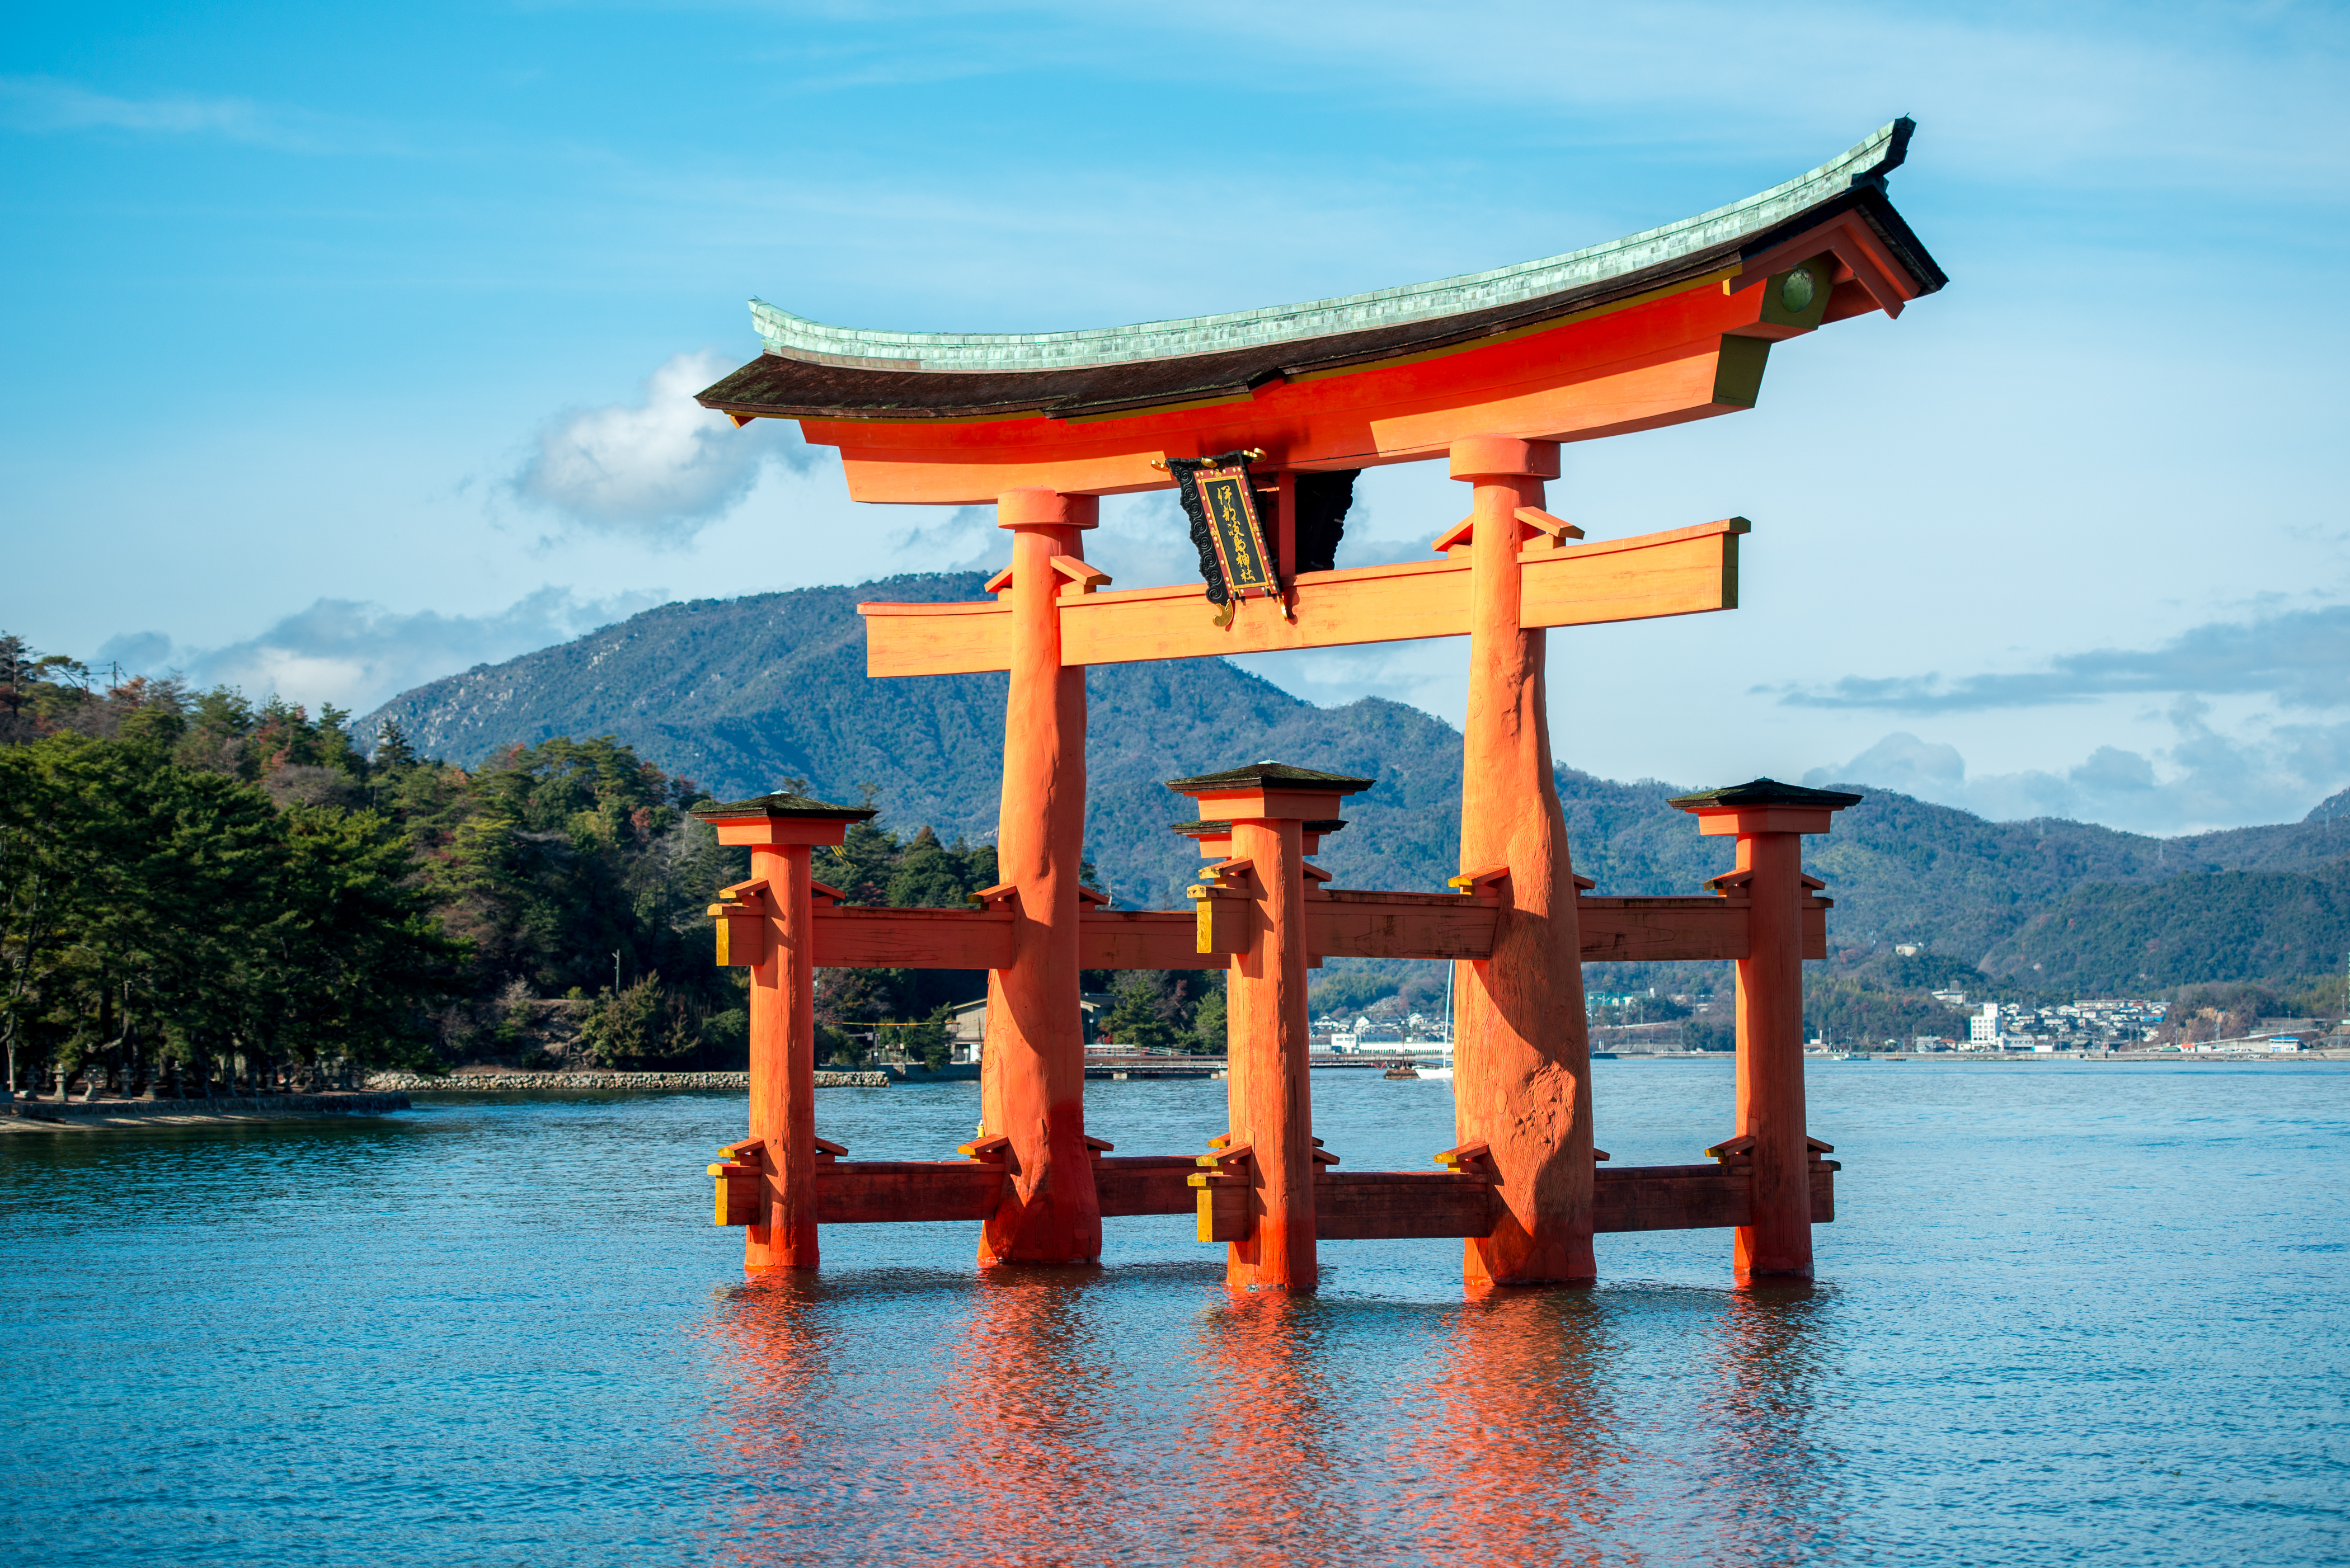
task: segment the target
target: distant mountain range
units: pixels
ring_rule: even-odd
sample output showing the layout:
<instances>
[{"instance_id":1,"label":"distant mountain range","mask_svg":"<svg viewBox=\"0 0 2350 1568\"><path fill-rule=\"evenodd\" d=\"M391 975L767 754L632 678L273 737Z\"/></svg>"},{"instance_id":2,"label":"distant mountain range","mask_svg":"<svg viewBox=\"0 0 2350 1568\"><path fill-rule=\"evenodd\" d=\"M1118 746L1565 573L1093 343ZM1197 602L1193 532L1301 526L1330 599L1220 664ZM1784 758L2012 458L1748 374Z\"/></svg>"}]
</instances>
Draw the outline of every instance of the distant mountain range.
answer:
<instances>
[{"instance_id":1,"label":"distant mountain range","mask_svg":"<svg viewBox=\"0 0 2350 1568\"><path fill-rule=\"evenodd\" d=\"M983 574L949 573L661 607L567 643L415 688L359 722L363 736L394 719L419 751L470 764L511 743L608 734L724 799L759 794L795 775L824 797L852 802L869 784L889 825L983 840L995 831L1005 679L997 674L876 680L867 676L858 601L978 599ZM1999 975L2106 990L2333 971L2350 936L2350 792L2321 805L2305 822L2158 839L2055 818L1999 824L1892 792L1858 786L1868 797L1809 847L1808 865L1830 883L1832 945L1851 950L1916 941ZM1197 852L1167 826L1190 814L1162 781L1267 757L1381 780L1347 806L1350 827L1328 841L1321 860L1343 886L1438 889L1456 871L1461 734L1430 714L1378 698L1319 709L1221 659L1097 667L1089 671L1089 851L1107 888L1124 907L1180 907ZM1577 867L1607 893L1688 893L1729 866L1727 843L1701 838L1668 796L1734 780L1614 783L1562 765L1557 775Z\"/></svg>"}]
</instances>

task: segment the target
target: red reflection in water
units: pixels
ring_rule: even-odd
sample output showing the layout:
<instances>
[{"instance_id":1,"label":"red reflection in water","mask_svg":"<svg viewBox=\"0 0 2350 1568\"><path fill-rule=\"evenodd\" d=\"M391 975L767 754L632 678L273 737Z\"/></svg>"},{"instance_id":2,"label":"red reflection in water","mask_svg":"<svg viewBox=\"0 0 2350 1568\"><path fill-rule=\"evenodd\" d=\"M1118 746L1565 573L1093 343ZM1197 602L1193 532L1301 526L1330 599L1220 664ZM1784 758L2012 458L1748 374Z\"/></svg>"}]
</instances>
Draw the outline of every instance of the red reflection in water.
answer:
<instances>
[{"instance_id":1,"label":"red reflection in water","mask_svg":"<svg viewBox=\"0 0 2350 1568\"><path fill-rule=\"evenodd\" d=\"M993 1563L1237 1559L1310 1565L1404 1559L1467 1563L1801 1562L1834 1553L1844 1542L1833 1457L1814 1406L1828 1360L1819 1343L1828 1302L1805 1286L1727 1294L1690 1291L1512 1291L1449 1304L1251 1293L1086 1268L1018 1268L970 1276L783 1276L727 1296L710 1322L720 1392L702 1440L711 1488L707 1555L742 1566L814 1560Z\"/></svg>"},{"instance_id":2,"label":"red reflection in water","mask_svg":"<svg viewBox=\"0 0 2350 1568\"><path fill-rule=\"evenodd\" d=\"M1492 1292L1459 1309L1440 1339L1432 1376L1418 1390L1424 1423L1412 1453L1413 1492L1425 1519L1417 1546L1431 1555L1499 1562L1590 1563L1641 1561L1640 1552L1624 1539L1641 1522L1628 1505L1624 1447L1617 1438L1598 1337L1601 1320L1583 1291Z\"/></svg>"}]
</instances>

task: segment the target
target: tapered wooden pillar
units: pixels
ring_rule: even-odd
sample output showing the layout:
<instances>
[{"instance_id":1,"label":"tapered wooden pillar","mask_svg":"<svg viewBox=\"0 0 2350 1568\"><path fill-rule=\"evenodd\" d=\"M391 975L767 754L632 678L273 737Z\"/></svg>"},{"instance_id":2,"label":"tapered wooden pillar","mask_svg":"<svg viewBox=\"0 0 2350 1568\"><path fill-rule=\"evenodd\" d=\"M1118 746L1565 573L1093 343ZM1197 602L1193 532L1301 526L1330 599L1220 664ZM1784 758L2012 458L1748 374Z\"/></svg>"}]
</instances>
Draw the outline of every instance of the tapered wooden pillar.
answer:
<instances>
[{"instance_id":1,"label":"tapered wooden pillar","mask_svg":"<svg viewBox=\"0 0 2350 1568\"><path fill-rule=\"evenodd\" d=\"M785 793L697 809L694 814L712 824L722 844L751 848L751 880L725 890L725 904L743 914L720 913L729 944L740 940L753 950L724 952L721 962L749 961L749 1137L761 1144L756 1158L763 1168L762 1221L746 1227L745 1270L753 1274L817 1267L819 1261L816 1197L812 900L810 866L813 846L840 844L849 825L877 814Z\"/></svg>"},{"instance_id":2,"label":"tapered wooden pillar","mask_svg":"<svg viewBox=\"0 0 2350 1568\"><path fill-rule=\"evenodd\" d=\"M1485 436L1453 444L1451 475L1474 484L1471 517L1439 543L1471 553L1471 670L1465 729L1461 866L1472 891L1501 905L1492 958L1457 965L1454 1085L1458 1141L1489 1145L1503 1214L1494 1232L1464 1243L1464 1279L1472 1286L1590 1281L1594 1276L1592 1104L1575 888L1547 733L1544 631L1520 626L1522 545L1538 538L1547 549L1560 535L1520 516L1543 506L1544 479L1558 474L1557 443Z\"/></svg>"},{"instance_id":3,"label":"tapered wooden pillar","mask_svg":"<svg viewBox=\"0 0 2350 1568\"><path fill-rule=\"evenodd\" d=\"M1751 1137L1752 1223L1735 1231L1733 1267L1739 1277L1813 1275L1813 1255L1808 1137L1802 1048L1804 880L1801 867L1801 835L1829 832L1834 812L1859 802L1858 794L1808 789L1762 778L1748 784L1676 798L1672 804L1699 815L1701 834L1737 838L1736 878L1750 901L1748 955L1736 963L1737 1050L1736 1134Z\"/></svg>"},{"instance_id":4,"label":"tapered wooden pillar","mask_svg":"<svg viewBox=\"0 0 2350 1568\"><path fill-rule=\"evenodd\" d=\"M983 1136L1009 1137L1011 1177L1003 1206L985 1225L979 1251L981 1263L1080 1261L1099 1255L1102 1226L1083 1123L1084 1052L1079 971L1079 889L1086 805L1086 670L1061 664L1059 603L1062 588L1079 585L1056 561L1074 566L1082 560L1082 533L1097 522L1097 500L1029 488L999 498L999 524L1013 533L1013 559L1003 594L1011 607L1012 639L998 849L999 877L1015 892L1013 967L991 973L983 1064Z\"/></svg>"},{"instance_id":5,"label":"tapered wooden pillar","mask_svg":"<svg viewBox=\"0 0 2350 1568\"><path fill-rule=\"evenodd\" d=\"M1245 940L1227 968L1228 1148L1248 1150L1247 1168L1254 1182L1251 1235L1228 1244L1227 1283L1232 1287L1306 1292L1319 1283L1315 1215L1315 1159L1311 1111L1304 824L1334 818L1345 795L1371 787L1374 782L1266 763L1172 783L1168 786L1196 798L1201 818L1229 822L1231 857L1210 869L1218 891L1236 893L1244 906Z\"/></svg>"}]
</instances>

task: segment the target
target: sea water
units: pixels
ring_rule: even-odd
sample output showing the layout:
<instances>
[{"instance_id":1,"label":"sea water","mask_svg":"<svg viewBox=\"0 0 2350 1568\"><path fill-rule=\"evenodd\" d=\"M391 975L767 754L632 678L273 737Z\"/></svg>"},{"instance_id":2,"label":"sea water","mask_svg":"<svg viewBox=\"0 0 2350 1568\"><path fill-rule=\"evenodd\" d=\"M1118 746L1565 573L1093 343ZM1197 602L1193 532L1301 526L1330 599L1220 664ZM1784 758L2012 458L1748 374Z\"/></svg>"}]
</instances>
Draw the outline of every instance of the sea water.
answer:
<instances>
[{"instance_id":1,"label":"sea water","mask_svg":"<svg viewBox=\"0 0 2350 1568\"><path fill-rule=\"evenodd\" d=\"M820 1274L746 1285L738 1231L712 1227L707 1164L743 1127L740 1096L421 1096L413 1113L360 1120L0 1137L0 1563L619 1564L804 1563L2341 1563L2350 1540L2350 1064L1814 1064L1809 1067L1811 1124L1844 1164L1813 1287L1734 1290L1726 1232L1602 1236L1597 1287L1464 1296L1456 1242L1326 1242L1324 1289L1307 1300L1231 1293L1184 1217L1109 1220L1099 1266L978 1272L975 1224L827 1228ZM1684 1163L1730 1131L1731 1076L1721 1062L1606 1063L1596 1065L1598 1139L1618 1164ZM1449 1085L1317 1071L1316 1129L1349 1168L1419 1168L1452 1140ZM949 1158L975 1125L975 1085L819 1092L818 1129L863 1158ZM1223 1126L1221 1082L1128 1081L1088 1085L1089 1126L1127 1153L1195 1152Z\"/></svg>"}]
</instances>

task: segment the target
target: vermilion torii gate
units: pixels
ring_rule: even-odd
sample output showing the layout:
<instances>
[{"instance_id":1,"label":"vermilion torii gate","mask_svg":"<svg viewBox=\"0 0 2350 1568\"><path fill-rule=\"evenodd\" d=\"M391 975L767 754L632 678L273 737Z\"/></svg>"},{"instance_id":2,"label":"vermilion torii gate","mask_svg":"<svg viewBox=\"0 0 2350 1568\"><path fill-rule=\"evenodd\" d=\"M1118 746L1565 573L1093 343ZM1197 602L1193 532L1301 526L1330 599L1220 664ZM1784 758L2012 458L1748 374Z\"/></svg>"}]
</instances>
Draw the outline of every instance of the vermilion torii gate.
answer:
<instances>
[{"instance_id":1,"label":"vermilion torii gate","mask_svg":"<svg viewBox=\"0 0 2350 1568\"><path fill-rule=\"evenodd\" d=\"M1460 1236L1473 1285L1591 1280L1595 1231L1732 1227L1740 1274L1809 1274L1812 1222L1832 1217L1832 1164L1804 1122L1800 961L1824 955L1825 901L1800 867L1800 841L1858 797L1759 782L1676 801L1738 846L1735 867L1699 898L1594 898L1573 871L1552 769L1544 689L1548 628L1735 608L1741 518L1599 544L1544 508L1561 444L1752 407L1772 344L1935 291L1946 281L1883 193L1911 129L1901 119L1818 170L1729 207L1591 250L1437 283L1273 310L1093 332L984 336L845 331L753 304L767 352L701 395L736 420L796 418L810 441L837 446L858 500L995 505L1012 553L982 603L863 605L874 676L1009 671L997 886L968 910L849 909L809 877L809 852L869 813L784 794L700 809L725 842L752 847L753 877L721 895L719 961L753 971L750 1136L715 1167L720 1223L745 1225L751 1272L816 1266L820 1223L982 1219L982 1262L1068 1262L1097 1256L1105 1217L1193 1212L1202 1241L1227 1241L1232 1284L1310 1290L1321 1240ZM1081 884L1087 665L1466 635L1471 658L1457 892L1342 891L1308 860L1363 781L1267 762L1178 782L1208 865L1188 911L1113 911ZM991 973L980 1133L954 1162L855 1162L815 1135L813 970L859 965L985 969ZM1432 1172L1341 1172L1311 1133L1305 971L1337 954L1456 961L1456 1143ZM1738 1071L1734 1128L1706 1166L1597 1168L1580 962L1685 959L1737 961ZM1103 968L1222 969L1229 985L1230 1123L1200 1153L1118 1158L1085 1130L1079 971ZM1083 556L1101 495L1166 487L1211 456L1254 492L1273 577L1252 597L1238 576L1195 585L1118 591ZM1441 456L1472 497L1428 564L1335 569L1329 557L1354 472Z\"/></svg>"}]
</instances>

